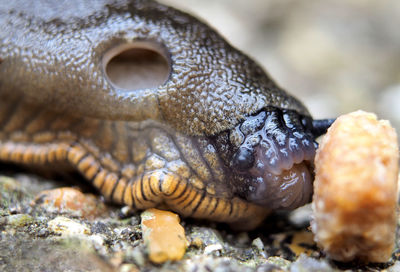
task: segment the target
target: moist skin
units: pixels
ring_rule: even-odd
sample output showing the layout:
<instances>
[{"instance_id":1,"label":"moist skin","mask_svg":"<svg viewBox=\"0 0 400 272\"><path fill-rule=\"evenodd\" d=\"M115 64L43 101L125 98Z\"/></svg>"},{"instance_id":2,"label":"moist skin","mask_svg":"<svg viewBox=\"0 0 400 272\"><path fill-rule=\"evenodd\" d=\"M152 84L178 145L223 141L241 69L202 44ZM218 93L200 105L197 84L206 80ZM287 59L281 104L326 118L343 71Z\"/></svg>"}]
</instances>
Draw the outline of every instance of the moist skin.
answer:
<instances>
[{"instance_id":1,"label":"moist skin","mask_svg":"<svg viewBox=\"0 0 400 272\"><path fill-rule=\"evenodd\" d=\"M264 110L248 118L241 124L231 131L230 138L231 142L237 146L231 164L237 175L242 175L244 182L242 193L247 200L262 206L269 207L273 209L294 209L309 202L312 194L313 167L312 162L315 155L316 144L307 120L295 112L269 107Z\"/></svg>"}]
</instances>

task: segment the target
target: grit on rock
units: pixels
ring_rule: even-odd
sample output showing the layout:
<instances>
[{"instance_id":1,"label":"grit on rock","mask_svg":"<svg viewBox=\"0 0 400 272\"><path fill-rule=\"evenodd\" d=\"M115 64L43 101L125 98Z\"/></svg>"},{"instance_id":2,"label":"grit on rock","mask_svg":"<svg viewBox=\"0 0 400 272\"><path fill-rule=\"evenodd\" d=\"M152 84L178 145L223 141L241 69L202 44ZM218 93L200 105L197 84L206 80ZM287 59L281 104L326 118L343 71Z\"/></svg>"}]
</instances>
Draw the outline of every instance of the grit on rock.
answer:
<instances>
[{"instance_id":1,"label":"grit on rock","mask_svg":"<svg viewBox=\"0 0 400 272\"><path fill-rule=\"evenodd\" d=\"M305 271L340 271L340 269L359 269L369 271L378 271L385 268L392 272L399 266L398 241L392 258L388 263L360 266L354 263L346 264L332 262L320 252L313 241L313 236L309 230L310 208L306 206L296 211L289 216L284 214L271 216L260 228L251 232L236 233L230 230L227 225L183 219L180 224L184 227L187 249L182 259L178 261L167 261L160 265L151 261L149 249L142 226L144 217L148 220L151 216L138 212L133 212L126 208L107 205L101 214L85 217L66 206L56 210L49 201L47 206L42 202L38 203L35 196L44 190L50 190L60 186L60 182L39 178L33 175L18 175L11 176L0 176L0 271L7 271L94 271ZM96 196L96 201L100 201L100 196ZM171 231L164 235L171 236Z\"/></svg>"}]
</instances>

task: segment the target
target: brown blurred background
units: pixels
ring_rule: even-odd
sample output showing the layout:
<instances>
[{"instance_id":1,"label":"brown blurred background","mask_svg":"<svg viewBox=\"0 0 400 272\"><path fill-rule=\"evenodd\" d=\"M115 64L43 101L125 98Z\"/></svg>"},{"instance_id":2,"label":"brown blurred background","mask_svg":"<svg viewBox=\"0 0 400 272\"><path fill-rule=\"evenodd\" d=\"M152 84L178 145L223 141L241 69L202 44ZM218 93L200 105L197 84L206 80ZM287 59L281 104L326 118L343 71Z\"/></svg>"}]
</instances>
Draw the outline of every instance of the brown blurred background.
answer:
<instances>
[{"instance_id":1,"label":"brown blurred background","mask_svg":"<svg viewBox=\"0 0 400 272\"><path fill-rule=\"evenodd\" d=\"M306 1L282 0L160 0L162 2L184 10L202 19L215 28L235 46L254 58L263 66L279 85L302 100L308 107L315 118L328 118L359 109L375 112L381 118L389 119L400 133L400 0L310 0Z\"/></svg>"}]
</instances>

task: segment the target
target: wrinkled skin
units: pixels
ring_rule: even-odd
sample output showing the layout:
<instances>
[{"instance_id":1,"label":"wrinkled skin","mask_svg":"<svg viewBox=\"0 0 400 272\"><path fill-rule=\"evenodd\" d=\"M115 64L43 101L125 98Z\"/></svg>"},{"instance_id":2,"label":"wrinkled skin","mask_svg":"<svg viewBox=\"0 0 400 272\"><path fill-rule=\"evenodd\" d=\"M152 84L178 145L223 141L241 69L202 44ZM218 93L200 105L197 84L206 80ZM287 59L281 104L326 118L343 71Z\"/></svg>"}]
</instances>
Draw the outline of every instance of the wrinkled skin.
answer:
<instances>
[{"instance_id":1,"label":"wrinkled skin","mask_svg":"<svg viewBox=\"0 0 400 272\"><path fill-rule=\"evenodd\" d=\"M66 159L110 199L141 208L163 203L184 215L231 222L248 220L249 215L234 215L232 203L239 201L243 211L251 207L260 212L254 212L258 223L269 210L296 208L310 201L312 190L312 163L315 152L314 138L323 132L329 124L314 122L301 102L278 87L254 61L232 47L207 25L184 13L151 1L104 1L95 2L69 1L56 2L34 1L22 4L18 1L3 1L0 5L0 95L2 99L0 117L1 140L0 151L9 148L1 160L27 164L33 163L13 155L17 148L29 147L40 131L56 135L50 140L41 140L39 148L47 148L51 144L65 144L68 153L72 146L79 146L90 159L118 177L109 187L109 178L98 184L98 172L93 176L80 166L82 161ZM154 88L130 89L121 88L112 83L106 74L104 64L110 51L137 45L147 46L163 55L169 66L169 73L165 82ZM159 169L166 175L180 176L178 184L187 183L199 196L184 206L186 199L174 203L164 191L162 196L155 197L152 205L140 203L140 199L147 200L143 175L155 175ZM140 180L141 187L140 197L133 191L130 199L124 192ZM224 216L219 216L218 200L231 205L230 212L220 211ZM51 115L64 125L56 126L45 118ZM128 166L135 170L133 175L118 174ZM43 120L49 123L38 129L30 123ZM102 161L104 157L112 158L117 166L112 167ZM122 177L130 181L119 191ZM58 136L66 132L74 136L68 139ZM217 201L211 212L203 204L210 205ZM164 141L162 147L153 144ZM26 115L34 116L29 120L24 119ZM17 132L24 137L14 137ZM7 104L18 110L8 109ZM184 165L177 170L176 164Z\"/></svg>"}]
</instances>

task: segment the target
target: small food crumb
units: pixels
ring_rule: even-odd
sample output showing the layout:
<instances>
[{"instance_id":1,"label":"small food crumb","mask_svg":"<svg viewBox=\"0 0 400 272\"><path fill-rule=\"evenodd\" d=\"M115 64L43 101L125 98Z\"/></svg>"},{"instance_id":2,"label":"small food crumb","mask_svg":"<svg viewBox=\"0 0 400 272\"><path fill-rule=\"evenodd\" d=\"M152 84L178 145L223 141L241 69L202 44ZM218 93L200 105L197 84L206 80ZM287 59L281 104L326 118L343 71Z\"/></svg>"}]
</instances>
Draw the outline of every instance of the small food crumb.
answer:
<instances>
[{"instance_id":1,"label":"small food crumb","mask_svg":"<svg viewBox=\"0 0 400 272\"><path fill-rule=\"evenodd\" d=\"M104 203L100 202L94 195L90 194L85 194L80 191L76 189L67 187L66 187L42 191L36 197L32 205L39 205L45 208L50 211L53 210L59 213L69 213L73 215L78 216L89 219L92 219L104 213L106 209Z\"/></svg>"},{"instance_id":2,"label":"small food crumb","mask_svg":"<svg viewBox=\"0 0 400 272\"><path fill-rule=\"evenodd\" d=\"M340 117L336 120L325 135L319 148L315 160L316 172L313 203L314 217L312 228L317 243L326 253L330 258L340 261L347 261L356 260L366 262L385 262L389 260L394 246L396 221L397 186L399 155L396 131L390 126L389 121L378 121L374 114L358 111Z\"/></svg>"},{"instance_id":3,"label":"small food crumb","mask_svg":"<svg viewBox=\"0 0 400 272\"><path fill-rule=\"evenodd\" d=\"M178 215L172 212L155 209L149 209L141 214L142 220L141 224L143 233L143 238L147 247L150 260L155 263L163 263L167 261L174 261L182 259L182 258L185 253L188 246L188 242L186 238L184 228L179 224L180 220Z\"/></svg>"}]
</instances>

